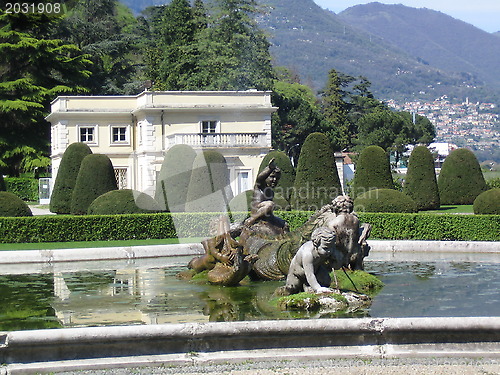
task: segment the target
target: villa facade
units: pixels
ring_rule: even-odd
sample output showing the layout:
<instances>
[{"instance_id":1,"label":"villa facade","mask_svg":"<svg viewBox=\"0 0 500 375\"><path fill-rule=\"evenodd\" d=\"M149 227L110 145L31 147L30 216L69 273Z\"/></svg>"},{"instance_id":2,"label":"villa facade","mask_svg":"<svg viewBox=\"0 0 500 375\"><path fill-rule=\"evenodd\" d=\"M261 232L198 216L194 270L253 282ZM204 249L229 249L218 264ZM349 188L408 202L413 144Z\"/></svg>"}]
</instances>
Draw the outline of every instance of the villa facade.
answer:
<instances>
[{"instance_id":1,"label":"villa facade","mask_svg":"<svg viewBox=\"0 0 500 375\"><path fill-rule=\"evenodd\" d=\"M271 114L277 109L271 105L271 92L249 91L144 92L135 96L60 96L51 103L51 113L46 119L51 122L52 157L52 176L56 176L63 153L70 144L76 142L86 143L94 153L107 154L113 163L119 187L139 190L153 195L157 177L166 151L178 144L188 144L198 151L205 149L216 149L226 158L230 172L231 184L234 195L251 188L262 159L271 150Z\"/></svg>"}]
</instances>

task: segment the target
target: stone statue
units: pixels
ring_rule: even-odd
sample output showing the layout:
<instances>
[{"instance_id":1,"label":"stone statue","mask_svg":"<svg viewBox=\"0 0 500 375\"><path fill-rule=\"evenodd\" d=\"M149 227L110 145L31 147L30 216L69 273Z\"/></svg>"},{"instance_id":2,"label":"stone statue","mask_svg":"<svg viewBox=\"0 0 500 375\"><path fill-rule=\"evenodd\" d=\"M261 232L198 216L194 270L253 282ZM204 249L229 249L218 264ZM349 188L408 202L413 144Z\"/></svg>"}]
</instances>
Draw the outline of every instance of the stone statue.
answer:
<instances>
[{"instance_id":1,"label":"stone statue","mask_svg":"<svg viewBox=\"0 0 500 375\"><path fill-rule=\"evenodd\" d=\"M371 225L367 223L361 225L357 216L353 211L354 206L353 201L349 196L343 195L335 198L330 205L325 205L318 213L314 215L317 225L323 225L329 228L335 232L337 236L336 247L343 253L347 254L347 261L344 266L348 267L353 270L364 269L363 260L368 254L370 248L366 241L371 231Z\"/></svg>"},{"instance_id":2,"label":"stone statue","mask_svg":"<svg viewBox=\"0 0 500 375\"><path fill-rule=\"evenodd\" d=\"M237 285L250 271L256 259L256 255L245 255L243 251L243 247L239 242L232 238L229 232L229 221L226 215L218 218L218 224L217 235L202 242L206 253L203 256L194 258L189 262L188 267L198 273L208 269L207 279L210 283L219 285L230 286Z\"/></svg>"},{"instance_id":3,"label":"stone statue","mask_svg":"<svg viewBox=\"0 0 500 375\"><path fill-rule=\"evenodd\" d=\"M279 180L281 173L273 158L257 177L253 193L250 217L230 228L227 218L221 221L217 235L202 242L206 252L205 256L194 258L187 266L197 272L209 270L209 281L222 285L235 285L247 275L257 280L281 280L289 276L289 268L293 258L304 243L310 240L315 229L319 227L326 227L335 234L335 261L331 265L336 269L347 267L353 269L363 269L363 258L368 255L369 247L366 242L371 229L369 224L360 225L359 220L353 210L353 200L347 196L340 196L320 209L303 225L293 232L289 232L287 222L274 215L274 188Z\"/></svg>"},{"instance_id":4,"label":"stone statue","mask_svg":"<svg viewBox=\"0 0 500 375\"><path fill-rule=\"evenodd\" d=\"M274 190L281 176L281 171L275 163L274 157L258 176L257 176L253 191L250 217L243 222L244 229L251 229L251 232L257 232L263 235L268 235L272 236L282 234L288 231L287 223L280 218L274 215ZM246 237L252 233L243 233L243 237Z\"/></svg>"},{"instance_id":5,"label":"stone statue","mask_svg":"<svg viewBox=\"0 0 500 375\"><path fill-rule=\"evenodd\" d=\"M278 290L276 294L283 295L295 294L310 289L317 294L334 292L329 287L331 283L330 273L334 264L338 265L343 263L345 255L338 251L335 246L336 240L336 236L333 231L325 227L319 227L312 232L311 239L303 244L299 249L291 261L286 281L286 285Z\"/></svg>"}]
</instances>

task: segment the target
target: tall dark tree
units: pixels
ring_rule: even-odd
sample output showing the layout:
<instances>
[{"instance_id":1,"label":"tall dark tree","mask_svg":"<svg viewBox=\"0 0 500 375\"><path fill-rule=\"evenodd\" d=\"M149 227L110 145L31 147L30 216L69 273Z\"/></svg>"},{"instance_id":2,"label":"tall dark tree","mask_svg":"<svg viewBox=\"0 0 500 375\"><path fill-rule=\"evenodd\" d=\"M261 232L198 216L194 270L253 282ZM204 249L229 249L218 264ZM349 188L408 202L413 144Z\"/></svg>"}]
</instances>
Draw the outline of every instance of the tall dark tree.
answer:
<instances>
[{"instance_id":1,"label":"tall dark tree","mask_svg":"<svg viewBox=\"0 0 500 375\"><path fill-rule=\"evenodd\" d=\"M296 165L301 147L308 135L321 130L321 124L322 118L315 95L310 88L299 83L291 83L283 81L276 81L273 86L272 103L279 109L272 116L272 131L273 147L283 151L293 157Z\"/></svg>"},{"instance_id":2,"label":"tall dark tree","mask_svg":"<svg viewBox=\"0 0 500 375\"><path fill-rule=\"evenodd\" d=\"M328 74L328 79L326 88L322 95L322 106L323 112L328 129L327 134L332 144L336 149L341 150L347 148L350 144L352 136L347 116L348 112L347 104L343 98L342 82L336 70L332 69Z\"/></svg>"},{"instance_id":3,"label":"tall dark tree","mask_svg":"<svg viewBox=\"0 0 500 375\"><path fill-rule=\"evenodd\" d=\"M91 70L93 75L85 82L90 89L92 94L98 95L105 94L135 94L140 90L139 73L140 60L138 46L139 41L135 32L137 21L128 8L116 0L96 0L92 1L78 0L59 27L59 36L63 39L75 44L85 53L89 55L93 63Z\"/></svg>"},{"instance_id":4,"label":"tall dark tree","mask_svg":"<svg viewBox=\"0 0 500 375\"><path fill-rule=\"evenodd\" d=\"M88 69L90 62L77 46L51 37L54 28L61 18L38 14L7 14L0 10L0 167L4 173L14 175L50 165L49 152L50 124L43 118L49 113L51 100L58 95L84 92L83 80L90 76Z\"/></svg>"},{"instance_id":5,"label":"tall dark tree","mask_svg":"<svg viewBox=\"0 0 500 375\"><path fill-rule=\"evenodd\" d=\"M274 76L269 49L270 45L263 31L259 29L254 17L259 11L257 0L214 0L216 10L210 19L209 26L199 35L198 46L200 61L200 73L192 77L191 86L215 90L242 90L254 88L262 90L267 90L271 89Z\"/></svg>"}]
</instances>

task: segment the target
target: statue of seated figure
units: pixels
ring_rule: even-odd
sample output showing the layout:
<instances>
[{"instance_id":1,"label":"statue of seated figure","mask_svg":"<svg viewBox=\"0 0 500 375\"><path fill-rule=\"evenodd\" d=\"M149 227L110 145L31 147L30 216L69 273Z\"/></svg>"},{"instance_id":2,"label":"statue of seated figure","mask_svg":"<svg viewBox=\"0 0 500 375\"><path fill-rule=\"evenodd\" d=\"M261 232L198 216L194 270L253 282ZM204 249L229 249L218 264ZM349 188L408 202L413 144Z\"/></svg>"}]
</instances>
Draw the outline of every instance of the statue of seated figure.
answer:
<instances>
[{"instance_id":1,"label":"statue of seated figure","mask_svg":"<svg viewBox=\"0 0 500 375\"><path fill-rule=\"evenodd\" d=\"M285 286L278 289L277 295L287 295L299 293L306 290L310 287L315 293L330 293L334 291L329 287L331 283L331 278L329 274L333 268L338 267L345 262L346 255L337 250L335 245L336 241L336 236L333 231L325 227L319 227L313 231L310 241L305 242L297 251L290 264Z\"/></svg>"}]
</instances>

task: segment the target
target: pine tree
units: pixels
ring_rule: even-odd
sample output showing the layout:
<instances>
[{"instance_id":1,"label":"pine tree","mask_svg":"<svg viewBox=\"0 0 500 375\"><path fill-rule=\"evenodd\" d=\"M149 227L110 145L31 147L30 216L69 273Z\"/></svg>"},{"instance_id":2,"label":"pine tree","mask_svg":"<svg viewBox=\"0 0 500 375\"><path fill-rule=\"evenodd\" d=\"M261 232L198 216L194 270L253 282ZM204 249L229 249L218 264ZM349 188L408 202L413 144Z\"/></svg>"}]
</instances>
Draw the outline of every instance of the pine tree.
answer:
<instances>
[{"instance_id":1,"label":"pine tree","mask_svg":"<svg viewBox=\"0 0 500 375\"><path fill-rule=\"evenodd\" d=\"M342 150L348 147L351 143L352 136L347 115L348 113L347 103L344 102L343 96L342 83L336 70L332 68L328 75L328 79L326 88L322 96L322 101L323 113L329 129L328 134L330 140L337 150Z\"/></svg>"},{"instance_id":2,"label":"pine tree","mask_svg":"<svg viewBox=\"0 0 500 375\"><path fill-rule=\"evenodd\" d=\"M413 150L410 156L408 168L403 189L403 192L410 196L415 202L419 210L427 210L438 209L440 205L439 191L434 166L434 159L428 148L424 146L416 146Z\"/></svg>"},{"instance_id":3,"label":"pine tree","mask_svg":"<svg viewBox=\"0 0 500 375\"><path fill-rule=\"evenodd\" d=\"M2 76L0 84L0 114L2 118L0 125L0 168L9 174L15 176L24 171L32 171L36 168L43 168L50 165L49 150L50 126L44 117L49 113L50 103L57 95L84 92L82 82L90 73L87 68L91 62L81 53L77 46L65 43L58 39L51 39L51 31L60 19L41 14L11 14L1 13L0 18L0 69Z\"/></svg>"},{"instance_id":4,"label":"pine tree","mask_svg":"<svg viewBox=\"0 0 500 375\"><path fill-rule=\"evenodd\" d=\"M69 214L71 211L71 204L72 196L82 161L87 155L92 154L92 152L88 145L81 143L71 143L65 151L61 160L51 196L50 205L50 211L59 214Z\"/></svg>"},{"instance_id":5,"label":"pine tree","mask_svg":"<svg viewBox=\"0 0 500 375\"><path fill-rule=\"evenodd\" d=\"M441 201L441 204L448 205L468 205L472 204L478 195L487 190L487 186L479 164L474 154L468 149L461 148L452 151L446 158L442 166L438 179L438 184Z\"/></svg>"},{"instance_id":6,"label":"pine tree","mask_svg":"<svg viewBox=\"0 0 500 375\"><path fill-rule=\"evenodd\" d=\"M321 133L312 133L307 138L301 150L298 163L292 199L292 208L299 210L317 210L329 203L336 197L342 194L342 189L335 161L333 150L327 137Z\"/></svg>"},{"instance_id":7,"label":"pine tree","mask_svg":"<svg viewBox=\"0 0 500 375\"><path fill-rule=\"evenodd\" d=\"M355 175L351 189L350 195L354 200L357 196L374 189L394 189L394 185L392 177L388 155L380 146L368 146L362 151L356 164Z\"/></svg>"},{"instance_id":8,"label":"pine tree","mask_svg":"<svg viewBox=\"0 0 500 375\"><path fill-rule=\"evenodd\" d=\"M77 215L86 214L89 207L94 200L103 194L113 190L117 190L118 188L113 166L111 161L108 156L101 154L89 154L82 161L75 185L72 195L71 208L71 214Z\"/></svg>"}]
</instances>

